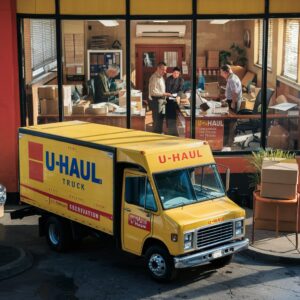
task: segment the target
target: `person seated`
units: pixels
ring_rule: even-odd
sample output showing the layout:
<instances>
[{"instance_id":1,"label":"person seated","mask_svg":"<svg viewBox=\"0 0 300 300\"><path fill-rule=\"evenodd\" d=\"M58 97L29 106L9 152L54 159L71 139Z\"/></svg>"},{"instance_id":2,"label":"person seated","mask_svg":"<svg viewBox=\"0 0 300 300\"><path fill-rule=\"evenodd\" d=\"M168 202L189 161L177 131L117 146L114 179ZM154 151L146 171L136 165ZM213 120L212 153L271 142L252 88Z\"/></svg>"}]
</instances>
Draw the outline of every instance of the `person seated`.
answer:
<instances>
[{"instance_id":1,"label":"person seated","mask_svg":"<svg viewBox=\"0 0 300 300\"><path fill-rule=\"evenodd\" d=\"M95 91L94 98L94 103L107 102L114 102L114 101L119 94L120 89L116 89L114 84L113 86L112 82L112 78L113 80L119 73L119 67L115 65L110 65L107 70L103 71L102 70L94 80L94 87Z\"/></svg>"}]
</instances>

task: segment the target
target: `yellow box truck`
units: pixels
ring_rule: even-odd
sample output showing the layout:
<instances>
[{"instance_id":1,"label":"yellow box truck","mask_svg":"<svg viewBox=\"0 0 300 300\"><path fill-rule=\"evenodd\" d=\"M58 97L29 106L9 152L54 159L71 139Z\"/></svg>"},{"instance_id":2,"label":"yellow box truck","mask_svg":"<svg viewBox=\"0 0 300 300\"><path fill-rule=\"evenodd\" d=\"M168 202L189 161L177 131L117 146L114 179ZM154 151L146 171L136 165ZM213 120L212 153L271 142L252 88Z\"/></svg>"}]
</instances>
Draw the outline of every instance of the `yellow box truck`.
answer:
<instances>
[{"instance_id":1,"label":"yellow box truck","mask_svg":"<svg viewBox=\"0 0 300 300\"><path fill-rule=\"evenodd\" d=\"M64 251L88 232L103 232L113 236L123 250L146 258L146 266L151 275L157 280L166 281L174 278L178 269L197 266L211 262L220 266L229 262L233 254L247 247L249 242L245 237L245 211L231 201L227 197L210 148L206 142L144 132L77 121L73 121L19 128L20 194L21 201L30 205L12 213L12 218L21 218L27 215L39 214L40 234L45 235L51 248L58 251Z\"/></svg>"}]
</instances>

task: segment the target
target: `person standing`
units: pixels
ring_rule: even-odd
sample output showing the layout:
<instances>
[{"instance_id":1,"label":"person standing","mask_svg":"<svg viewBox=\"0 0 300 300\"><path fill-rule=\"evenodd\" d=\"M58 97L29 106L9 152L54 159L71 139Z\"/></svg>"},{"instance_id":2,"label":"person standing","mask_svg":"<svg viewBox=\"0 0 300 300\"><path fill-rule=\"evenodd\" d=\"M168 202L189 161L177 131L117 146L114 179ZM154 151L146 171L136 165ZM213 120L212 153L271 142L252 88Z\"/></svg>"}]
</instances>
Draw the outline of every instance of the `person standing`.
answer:
<instances>
[{"instance_id":1,"label":"person standing","mask_svg":"<svg viewBox=\"0 0 300 300\"><path fill-rule=\"evenodd\" d=\"M167 66L165 62L158 63L156 71L151 76L149 80L149 98L151 102L152 115L153 121L153 132L158 133L163 133L163 123L165 112L166 101L166 97L171 96L171 94L166 92L166 89L164 75L166 74Z\"/></svg>"},{"instance_id":2,"label":"person standing","mask_svg":"<svg viewBox=\"0 0 300 300\"><path fill-rule=\"evenodd\" d=\"M172 76L171 74L166 80L166 92L173 94L178 94L172 98L168 97L167 99L166 110L166 118L168 130L168 134L171 135L178 136L177 121L177 111L179 110L179 106L178 105L177 100L183 92L183 87L184 79L180 76L181 72L180 68L176 67L175 67L172 72Z\"/></svg>"},{"instance_id":3,"label":"person standing","mask_svg":"<svg viewBox=\"0 0 300 300\"><path fill-rule=\"evenodd\" d=\"M225 96L227 100L230 109L235 113L237 113L240 109L241 104L242 100L242 86L241 82L239 78L236 74L234 74L230 66L228 65L223 65L221 68L221 76L226 79L227 83L226 82ZM231 147L234 141L235 129L236 129L237 121L235 120L228 120L226 128L228 132L227 137L227 142L225 142L225 145Z\"/></svg>"}]
</instances>

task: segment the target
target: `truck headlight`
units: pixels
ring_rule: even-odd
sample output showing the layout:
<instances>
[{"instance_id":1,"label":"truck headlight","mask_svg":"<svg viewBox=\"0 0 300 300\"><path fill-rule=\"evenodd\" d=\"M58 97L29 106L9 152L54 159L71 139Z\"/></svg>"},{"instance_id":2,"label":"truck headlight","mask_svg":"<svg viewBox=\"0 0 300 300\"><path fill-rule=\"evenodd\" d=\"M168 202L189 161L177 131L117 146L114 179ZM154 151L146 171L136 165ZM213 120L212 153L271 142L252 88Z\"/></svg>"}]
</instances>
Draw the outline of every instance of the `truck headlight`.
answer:
<instances>
[{"instance_id":1,"label":"truck headlight","mask_svg":"<svg viewBox=\"0 0 300 300\"><path fill-rule=\"evenodd\" d=\"M235 236L239 236L244 234L244 222L243 220L239 220L235 222Z\"/></svg>"},{"instance_id":2,"label":"truck headlight","mask_svg":"<svg viewBox=\"0 0 300 300\"><path fill-rule=\"evenodd\" d=\"M185 233L184 236L184 250L188 250L193 248L193 241L194 233L192 232L188 232L190 233Z\"/></svg>"}]
</instances>

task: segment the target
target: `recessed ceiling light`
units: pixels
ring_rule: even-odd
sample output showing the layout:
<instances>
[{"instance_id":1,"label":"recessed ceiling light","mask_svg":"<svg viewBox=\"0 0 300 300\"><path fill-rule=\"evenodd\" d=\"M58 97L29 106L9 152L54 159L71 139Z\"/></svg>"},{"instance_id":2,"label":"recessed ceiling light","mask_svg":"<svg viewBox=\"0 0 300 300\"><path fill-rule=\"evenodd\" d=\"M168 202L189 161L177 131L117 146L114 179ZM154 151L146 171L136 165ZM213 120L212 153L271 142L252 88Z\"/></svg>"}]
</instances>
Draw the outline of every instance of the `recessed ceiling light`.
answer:
<instances>
[{"instance_id":1,"label":"recessed ceiling light","mask_svg":"<svg viewBox=\"0 0 300 300\"><path fill-rule=\"evenodd\" d=\"M157 23L167 23L170 21L164 20L155 20L152 22Z\"/></svg>"},{"instance_id":2,"label":"recessed ceiling light","mask_svg":"<svg viewBox=\"0 0 300 300\"><path fill-rule=\"evenodd\" d=\"M107 27L114 27L119 25L119 23L115 20L98 20L100 23Z\"/></svg>"},{"instance_id":3,"label":"recessed ceiling light","mask_svg":"<svg viewBox=\"0 0 300 300\"><path fill-rule=\"evenodd\" d=\"M226 23L230 21L231 20L227 20L223 19L224 20L219 19L221 20L214 20L210 21L210 24L216 24L221 25Z\"/></svg>"}]
</instances>

